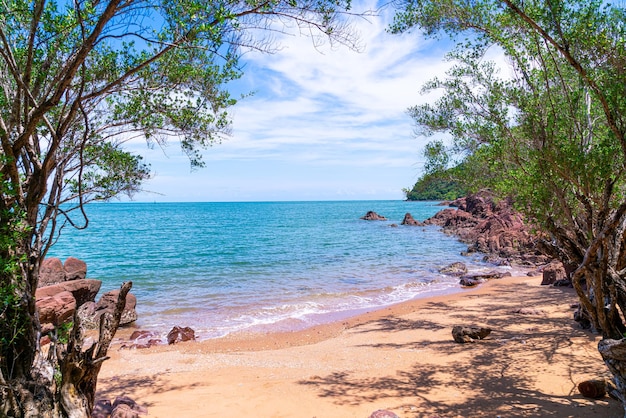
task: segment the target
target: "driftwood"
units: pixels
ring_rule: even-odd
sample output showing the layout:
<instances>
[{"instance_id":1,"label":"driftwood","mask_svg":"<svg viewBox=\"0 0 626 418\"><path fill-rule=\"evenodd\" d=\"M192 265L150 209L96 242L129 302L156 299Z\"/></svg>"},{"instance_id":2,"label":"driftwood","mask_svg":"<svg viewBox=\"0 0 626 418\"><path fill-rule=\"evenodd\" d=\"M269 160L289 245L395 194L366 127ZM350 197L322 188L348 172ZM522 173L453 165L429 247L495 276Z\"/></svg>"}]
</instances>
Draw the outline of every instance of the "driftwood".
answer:
<instances>
[{"instance_id":1,"label":"driftwood","mask_svg":"<svg viewBox=\"0 0 626 418\"><path fill-rule=\"evenodd\" d=\"M472 326L454 326L452 330L452 335L454 339L457 343L464 343L475 342L475 340L480 340L485 338L493 331L489 328Z\"/></svg>"}]
</instances>

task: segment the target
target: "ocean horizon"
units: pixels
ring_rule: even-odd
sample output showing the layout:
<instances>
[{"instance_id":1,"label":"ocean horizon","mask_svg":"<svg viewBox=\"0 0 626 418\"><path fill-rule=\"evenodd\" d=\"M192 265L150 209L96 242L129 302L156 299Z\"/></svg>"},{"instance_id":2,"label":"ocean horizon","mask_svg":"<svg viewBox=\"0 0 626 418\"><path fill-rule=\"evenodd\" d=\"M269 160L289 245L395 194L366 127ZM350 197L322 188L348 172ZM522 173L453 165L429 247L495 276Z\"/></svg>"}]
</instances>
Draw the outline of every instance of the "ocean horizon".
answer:
<instances>
[{"instance_id":1,"label":"ocean horizon","mask_svg":"<svg viewBox=\"0 0 626 418\"><path fill-rule=\"evenodd\" d=\"M194 329L198 339L218 338L239 331L285 331L301 329L417 298L459 291L458 278L439 273L439 269L454 262L464 262L471 272L512 270L482 262L484 254L461 255L468 248L455 237L444 234L438 226L406 226L401 224L406 212L422 222L445 207L436 202L384 201L364 201L196 202L175 203L121 202L88 204L86 209L90 222L86 230L65 229L57 243L50 250L47 257L75 257L87 262L87 277L102 280L101 293L115 289L128 279L134 283L131 291L137 298L138 327L164 336L173 326L188 326ZM387 221L366 221L361 219L369 210L386 217Z\"/></svg>"}]
</instances>

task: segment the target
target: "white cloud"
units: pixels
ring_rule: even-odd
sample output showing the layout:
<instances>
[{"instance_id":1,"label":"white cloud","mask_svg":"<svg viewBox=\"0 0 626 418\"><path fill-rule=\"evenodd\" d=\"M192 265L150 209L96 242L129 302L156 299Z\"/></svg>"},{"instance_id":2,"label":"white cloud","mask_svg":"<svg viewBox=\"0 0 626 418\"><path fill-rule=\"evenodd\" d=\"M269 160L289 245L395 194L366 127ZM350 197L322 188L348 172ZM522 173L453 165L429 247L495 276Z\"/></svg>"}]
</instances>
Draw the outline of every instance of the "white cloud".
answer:
<instances>
[{"instance_id":1,"label":"white cloud","mask_svg":"<svg viewBox=\"0 0 626 418\"><path fill-rule=\"evenodd\" d=\"M171 147L169 160L150 153L157 172L163 173L148 184L149 189L160 191L168 196L156 200L270 200L402 198L401 188L412 186L419 174L420 149L426 141L414 138L412 122L406 112L407 108L427 99L419 94L422 83L444 72L450 65L442 60L444 52L439 44L425 41L417 34L391 35L385 31L392 11L387 11L385 15L356 21L365 47L361 53L343 47L315 49L310 39L298 36L284 36L280 38L281 50L273 55L251 52L246 55L245 76L233 86L242 92L255 91L254 95L241 100L232 111L234 123L233 137L205 152L208 167L190 175L187 169L180 169L181 153Z\"/></svg>"}]
</instances>

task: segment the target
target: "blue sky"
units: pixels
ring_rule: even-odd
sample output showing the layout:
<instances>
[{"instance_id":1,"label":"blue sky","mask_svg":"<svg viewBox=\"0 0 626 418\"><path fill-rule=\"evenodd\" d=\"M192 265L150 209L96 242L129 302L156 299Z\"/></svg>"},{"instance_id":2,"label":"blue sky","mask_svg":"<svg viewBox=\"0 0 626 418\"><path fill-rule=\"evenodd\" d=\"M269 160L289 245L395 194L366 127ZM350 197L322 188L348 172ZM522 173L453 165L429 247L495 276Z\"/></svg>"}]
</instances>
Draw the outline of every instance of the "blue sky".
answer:
<instances>
[{"instance_id":1,"label":"blue sky","mask_svg":"<svg viewBox=\"0 0 626 418\"><path fill-rule=\"evenodd\" d=\"M154 170L154 177L145 183L145 192L135 195L135 201L255 201L404 199L402 188L411 187L422 173L422 149L429 139L414 137L414 125L406 112L407 108L433 98L420 95L420 88L425 81L444 73L449 64L444 61L444 44L422 38L418 32L401 35L391 35L385 32L393 11L387 10L380 16L356 21L356 28L360 32L363 50L357 53L345 47L314 46L310 38L295 35L279 37L281 50L273 54L251 52L245 55L244 77L232 87L238 91L255 91L254 95L241 100L231 111L233 118L232 136L204 152L206 167L191 172L188 161L174 142L164 150L141 148L141 153Z\"/></svg>"}]
</instances>

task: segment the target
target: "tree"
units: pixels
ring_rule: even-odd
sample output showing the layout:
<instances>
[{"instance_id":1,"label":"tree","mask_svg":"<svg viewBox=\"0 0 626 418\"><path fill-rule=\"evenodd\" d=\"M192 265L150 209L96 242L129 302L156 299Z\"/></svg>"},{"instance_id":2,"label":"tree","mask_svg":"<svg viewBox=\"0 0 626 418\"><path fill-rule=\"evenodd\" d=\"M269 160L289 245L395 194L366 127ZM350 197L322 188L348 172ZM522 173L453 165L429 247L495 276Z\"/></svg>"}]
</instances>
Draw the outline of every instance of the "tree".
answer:
<instances>
[{"instance_id":1,"label":"tree","mask_svg":"<svg viewBox=\"0 0 626 418\"><path fill-rule=\"evenodd\" d=\"M106 200L124 193L132 195L151 173L141 157L124 150L124 142L143 136L150 144L165 146L170 138L179 138L192 166L202 166L201 149L221 140L228 132L230 124L228 109L236 103L226 88L228 82L240 76L238 61L241 53L251 49L273 51L272 34L293 27L313 37L315 43L324 39L356 47L356 36L351 32L348 20L349 0L183 0L168 2L129 0L78 0L67 2L8 0L0 2L0 398L0 415L20 417L88 417L93 407L98 372L113 337L130 283L122 285L116 314L103 319L98 342L83 348L81 323L76 317L67 344L55 340L47 350L40 349L40 327L36 313L35 298L40 264L60 231L67 225L83 228L89 223L82 206L93 200Z\"/></svg>"},{"instance_id":2,"label":"tree","mask_svg":"<svg viewBox=\"0 0 626 418\"><path fill-rule=\"evenodd\" d=\"M436 104L413 107L411 112L417 124L430 132L449 132L453 138L451 152L464 157L465 172L476 186L489 187L503 196L513 195L520 209L550 237L545 244L565 263L576 266L573 283L590 326L603 335L598 348L614 377L615 393L626 407L626 176L626 12L622 6L600 1L553 0L547 1L524 0L434 1L407 0L397 17L392 30L405 31L419 25L429 36L464 35L465 39L450 56L456 61L445 79L436 79L425 86L426 90L443 89L444 95ZM510 65L512 76L502 76L495 63L484 59L487 48L497 48Z\"/></svg>"}]
</instances>

